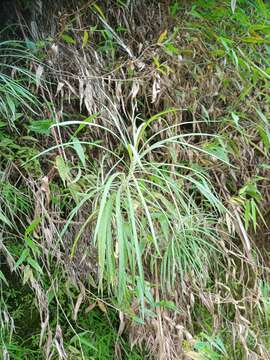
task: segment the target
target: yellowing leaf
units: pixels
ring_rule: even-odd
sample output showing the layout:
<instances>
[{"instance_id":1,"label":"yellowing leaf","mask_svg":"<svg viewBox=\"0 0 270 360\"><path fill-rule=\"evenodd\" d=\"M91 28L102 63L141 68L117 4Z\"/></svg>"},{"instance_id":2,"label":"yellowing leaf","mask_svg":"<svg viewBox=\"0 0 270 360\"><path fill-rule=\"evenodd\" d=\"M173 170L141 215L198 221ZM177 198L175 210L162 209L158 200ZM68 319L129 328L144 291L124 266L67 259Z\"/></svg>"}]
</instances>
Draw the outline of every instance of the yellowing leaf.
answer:
<instances>
[{"instance_id":1,"label":"yellowing leaf","mask_svg":"<svg viewBox=\"0 0 270 360\"><path fill-rule=\"evenodd\" d=\"M167 38L167 29L165 29L160 35L158 39L158 44L160 44L164 42Z\"/></svg>"},{"instance_id":2,"label":"yellowing leaf","mask_svg":"<svg viewBox=\"0 0 270 360\"><path fill-rule=\"evenodd\" d=\"M97 303L93 303L89 305L85 310L85 312L86 314L90 312L95 308L96 304Z\"/></svg>"},{"instance_id":3,"label":"yellowing leaf","mask_svg":"<svg viewBox=\"0 0 270 360\"><path fill-rule=\"evenodd\" d=\"M99 13L99 14L104 20L105 18L105 16L101 8L95 3L91 6Z\"/></svg>"},{"instance_id":4,"label":"yellowing leaf","mask_svg":"<svg viewBox=\"0 0 270 360\"><path fill-rule=\"evenodd\" d=\"M97 301L98 306L102 312L106 313L107 315L107 309L103 302L99 301Z\"/></svg>"},{"instance_id":5,"label":"yellowing leaf","mask_svg":"<svg viewBox=\"0 0 270 360\"><path fill-rule=\"evenodd\" d=\"M85 30L84 33L83 39L82 48L86 48L85 47L87 44L89 38L89 34L88 31Z\"/></svg>"},{"instance_id":6,"label":"yellowing leaf","mask_svg":"<svg viewBox=\"0 0 270 360\"><path fill-rule=\"evenodd\" d=\"M257 44L264 43L264 42L268 43L268 41L263 38L259 36L255 36L253 37L248 37L242 38L242 41L248 43L252 43Z\"/></svg>"},{"instance_id":7,"label":"yellowing leaf","mask_svg":"<svg viewBox=\"0 0 270 360\"><path fill-rule=\"evenodd\" d=\"M33 274L31 269L29 265L27 265L24 270L23 273L23 285L25 285L31 277L32 278L33 278Z\"/></svg>"}]
</instances>

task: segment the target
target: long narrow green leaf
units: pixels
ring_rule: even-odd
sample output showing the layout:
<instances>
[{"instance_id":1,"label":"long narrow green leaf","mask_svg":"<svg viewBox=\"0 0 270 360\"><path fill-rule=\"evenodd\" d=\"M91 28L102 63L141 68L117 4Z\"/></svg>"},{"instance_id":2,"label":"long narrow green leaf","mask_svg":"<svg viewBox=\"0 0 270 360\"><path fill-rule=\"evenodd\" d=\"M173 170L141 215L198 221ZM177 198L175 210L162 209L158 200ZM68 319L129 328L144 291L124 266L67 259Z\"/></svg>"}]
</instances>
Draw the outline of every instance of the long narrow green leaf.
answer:
<instances>
[{"instance_id":1,"label":"long narrow green leaf","mask_svg":"<svg viewBox=\"0 0 270 360\"><path fill-rule=\"evenodd\" d=\"M129 220L131 224L132 230L133 239L133 243L136 255L137 264L139 276L138 280L138 284L140 291L139 291L142 314L144 316L145 311L144 298L143 293L144 295L144 274L142 262L142 256L139 244L137 230L136 223L136 219L134 211L134 203L131 196L129 188L127 186L127 198L128 202Z\"/></svg>"},{"instance_id":2,"label":"long narrow green leaf","mask_svg":"<svg viewBox=\"0 0 270 360\"><path fill-rule=\"evenodd\" d=\"M123 218L121 210L121 190L122 192L121 186L118 191L117 190L115 209L116 213L116 220L117 238L119 255L118 268L118 288L119 300L121 304L125 296L126 290L126 254L126 245L125 240Z\"/></svg>"}]
</instances>

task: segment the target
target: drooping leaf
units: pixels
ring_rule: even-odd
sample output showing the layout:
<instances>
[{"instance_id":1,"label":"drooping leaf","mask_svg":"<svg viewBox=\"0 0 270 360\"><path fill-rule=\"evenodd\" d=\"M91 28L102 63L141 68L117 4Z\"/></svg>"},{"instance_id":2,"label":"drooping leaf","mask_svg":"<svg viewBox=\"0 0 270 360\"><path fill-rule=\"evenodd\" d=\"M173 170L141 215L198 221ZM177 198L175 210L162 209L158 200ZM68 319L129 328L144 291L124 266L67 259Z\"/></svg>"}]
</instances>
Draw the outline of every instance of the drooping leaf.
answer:
<instances>
[{"instance_id":1,"label":"drooping leaf","mask_svg":"<svg viewBox=\"0 0 270 360\"><path fill-rule=\"evenodd\" d=\"M45 119L43 120L33 120L28 127L29 130L38 134L46 135L50 135L50 127L55 123L54 120L50 119Z\"/></svg>"},{"instance_id":2,"label":"drooping leaf","mask_svg":"<svg viewBox=\"0 0 270 360\"><path fill-rule=\"evenodd\" d=\"M28 264L32 266L31 267L41 274L43 274L43 271L39 264L38 265L37 261L32 258L29 257L27 260Z\"/></svg>"},{"instance_id":3,"label":"drooping leaf","mask_svg":"<svg viewBox=\"0 0 270 360\"><path fill-rule=\"evenodd\" d=\"M0 222L2 222L9 226L10 227L12 227L12 223L11 222L3 212L0 207Z\"/></svg>"},{"instance_id":4,"label":"drooping leaf","mask_svg":"<svg viewBox=\"0 0 270 360\"><path fill-rule=\"evenodd\" d=\"M80 124L77 130L74 132L73 137L76 137L81 130L83 130L87 125L88 124L92 122L93 122L93 120L100 114L94 114L84 119Z\"/></svg>"},{"instance_id":5,"label":"drooping leaf","mask_svg":"<svg viewBox=\"0 0 270 360\"><path fill-rule=\"evenodd\" d=\"M25 260L29 255L29 251L28 249L24 249L16 263L15 266L14 270L16 270Z\"/></svg>"},{"instance_id":6,"label":"drooping leaf","mask_svg":"<svg viewBox=\"0 0 270 360\"><path fill-rule=\"evenodd\" d=\"M73 145L73 147L82 163L84 167L86 166L86 162L85 153L83 148L78 138L74 138Z\"/></svg>"},{"instance_id":7,"label":"drooping leaf","mask_svg":"<svg viewBox=\"0 0 270 360\"><path fill-rule=\"evenodd\" d=\"M70 180L70 170L68 166L62 156L58 155L56 158L56 167L62 180L65 185L66 183L66 182Z\"/></svg>"},{"instance_id":8,"label":"drooping leaf","mask_svg":"<svg viewBox=\"0 0 270 360\"><path fill-rule=\"evenodd\" d=\"M0 280L1 280L8 286L9 286L8 282L5 277L2 271L0 269Z\"/></svg>"},{"instance_id":9,"label":"drooping leaf","mask_svg":"<svg viewBox=\"0 0 270 360\"><path fill-rule=\"evenodd\" d=\"M25 233L26 236L33 232L37 227L39 224L41 220L40 216L39 218L38 216L37 218L33 220L31 224L26 228Z\"/></svg>"}]
</instances>

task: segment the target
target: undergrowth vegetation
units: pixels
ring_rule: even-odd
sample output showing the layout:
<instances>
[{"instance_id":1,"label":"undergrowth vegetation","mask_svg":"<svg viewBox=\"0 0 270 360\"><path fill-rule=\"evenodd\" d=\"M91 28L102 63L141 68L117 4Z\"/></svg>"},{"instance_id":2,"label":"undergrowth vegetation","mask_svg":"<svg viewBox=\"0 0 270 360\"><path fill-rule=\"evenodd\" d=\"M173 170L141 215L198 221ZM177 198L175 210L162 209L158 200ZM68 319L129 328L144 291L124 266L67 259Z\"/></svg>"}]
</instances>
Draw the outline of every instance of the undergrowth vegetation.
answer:
<instances>
[{"instance_id":1,"label":"undergrowth vegetation","mask_svg":"<svg viewBox=\"0 0 270 360\"><path fill-rule=\"evenodd\" d=\"M16 24L4 23L0 35L0 333L1 355L3 359L185 359L270 359L269 206L270 92L270 8L266 1L256 0L133 1L40 1L25 0L9 6L16 15Z\"/></svg>"}]
</instances>

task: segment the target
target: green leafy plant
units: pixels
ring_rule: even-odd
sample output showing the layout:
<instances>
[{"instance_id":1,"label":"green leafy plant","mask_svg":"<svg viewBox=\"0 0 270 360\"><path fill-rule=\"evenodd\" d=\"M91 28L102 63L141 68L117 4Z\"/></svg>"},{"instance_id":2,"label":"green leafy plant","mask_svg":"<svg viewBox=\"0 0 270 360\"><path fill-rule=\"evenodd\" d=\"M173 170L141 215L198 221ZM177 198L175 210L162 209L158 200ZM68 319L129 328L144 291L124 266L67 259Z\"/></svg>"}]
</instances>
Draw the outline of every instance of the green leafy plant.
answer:
<instances>
[{"instance_id":1,"label":"green leafy plant","mask_svg":"<svg viewBox=\"0 0 270 360\"><path fill-rule=\"evenodd\" d=\"M147 271L144 264L148 265L160 280L163 291L170 291L179 277L183 280L186 272L194 271L199 280L206 263L211 268L212 253L223 253L217 242L217 235L212 225L214 217L205 214L202 208L197 205L194 197L196 193L202 195L216 211L225 212L224 207L217 197L213 188L204 174L184 164L149 161L159 149L168 149L173 144L181 148L191 148L207 156L213 156L219 159L219 155L194 145L189 145L186 141L190 134L172 136L159 141L159 136L170 127L164 129L148 138L147 129L153 122L163 118L175 110L168 110L154 116L137 127L134 120L132 132L128 132L126 125L119 115L113 118L113 122L116 126L115 130L89 122L88 127L100 127L110 135L116 138L119 144L118 149L113 152L102 145L80 141L81 149L89 144L108 151L102 161L103 167L100 171L86 172L85 181L82 176L74 180L70 176L70 171L63 159L58 158L57 168L63 181L72 188L75 181L79 188L77 205L71 213L62 232L63 236L73 218L84 204L91 203L91 213L75 238L71 252L71 258L75 255L80 238L86 226L91 224L93 228L93 244L98 250L99 277L98 286L102 293L105 284L109 291L116 292L119 304L127 303L130 296L136 294L140 302L143 315L145 311L145 299L149 293L149 285L146 281ZM108 172L104 172L108 155L114 156L115 162ZM80 121L67 121L60 124L61 126L82 125ZM189 194L184 188L188 182L194 190ZM66 147L74 146L71 142L62 145ZM152 254L150 260L146 260L148 254ZM86 179L92 180L89 184L85 183ZM195 134L200 137L208 134ZM84 190L82 194L82 182Z\"/></svg>"},{"instance_id":2,"label":"green leafy plant","mask_svg":"<svg viewBox=\"0 0 270 360\"><path fill-rule=\"evenodd\" d=\"M255 232L256 232L259 220L260 219L264 224L265 221L259 207L262 200L262 196L260 192L257 187L257 181L262 180L259 178L255 178L250 181L243 187L239 190L240 202L242 204L244 213L245 227L247 231L251 223Z\"/></svg>"},{"instance_id":3,"label":"green leafy plant","mask_svg":"<svg viewBox=\"0 0 270 360\"><path fill-rule=\"evenodd\" d=\"M80 3L75 9L73 2L55 3L42 8L39 1L25 3L29 11L36 6L30 21L17 16L26 42L4 41L0 44L0 310L0 340L3 359L44 359L43 345L49 358L100 359L140 359L152 356L170 360L185 355L195 359L269 358L269 301L267 221L269 176L269 4L260 0L215 1L196 0L192 2L173 1L166 3L124 1ZM256 255L256 243L250 251L243 249L239 239L253 237L259 226L264 238L260 257ZM146 353L128 347L126 335L132 343L147 347ZM50 22L59 11L59 22ZM47 83L42 80L44 71Z\"/></svg>"},{"instance_id":4,"label":"green leafy plant","mask_svg":"<svg viewBox=\"0 0 270 360\"><path fill-rule=\"evenodd\" d=\"M37 84L38 80L36 75L26 67L25 63L37 61L33 55L28 51L23 42L15 41L2 41L0 44L1 57L0 64L0 115L3 120L7 121L11 127L16 127L16 121L21 118L26 110L35 113L40 105L40 103L36 95L30 90L30 86Z\"/></svg>"}]
</instances>

